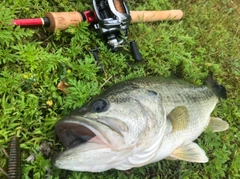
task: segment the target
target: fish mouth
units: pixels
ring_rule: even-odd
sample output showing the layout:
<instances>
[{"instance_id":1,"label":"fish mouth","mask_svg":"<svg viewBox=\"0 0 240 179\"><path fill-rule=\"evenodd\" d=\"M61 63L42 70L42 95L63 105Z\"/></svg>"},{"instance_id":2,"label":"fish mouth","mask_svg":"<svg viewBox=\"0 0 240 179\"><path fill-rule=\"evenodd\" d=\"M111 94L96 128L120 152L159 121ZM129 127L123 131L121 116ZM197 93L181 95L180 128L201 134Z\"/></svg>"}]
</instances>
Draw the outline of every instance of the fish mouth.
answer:
<instances>
[{"instance_id":1,"label":"fish mouth","mask_svg":"<svg viewBox=\"0 0 240 179\"><path fill-rule=\"evenodd\" d=\"M73 148L78 145L85 143L96 136L96 134L86 127L76 122L72 121L60 121L56 126L57 135L63 144L63 146L67 149Z\"/></svg>"},{"instance_id":2,"label":"fish mouth","mask_svg":"<svg viewBox=\"0 0 240 179\"><path fill-rule=\"evenodd\" d=\"M116 121L116 118L112 118L112 120L106 117L102 118L101 117L85 116L71 115L65 117L57 123L55 127L57 135L62 142L66 150L54 155L51 161L52 165L57 168L70 170L81 171L92 171L97 172L102 171L108 169L113 166L114 162L122 161L125 157L129 155L129 149L123 151L125 144L124 137L120 130L124 130L127 128L113 128L116 126L112 123Z\"/></svg>"},{"instance_id":3,"label":"fish mouth","mask_svg":"<svg viewBox=\"0 0 240 179\"><path fill-rule=\"evenodd\" d=\"M104 144L109 147L112 148L117 148L121 142L122 141L123 143L123 137L121 133L120 132L113 129L109 126L101 122L96 119L93 119L80 116L69 116L71 117L66 117L61 120L56 124L55 128L57 135L63 144L63 146L67 149L71 149L77 146L89 143L101 144L101 146ZM115 142L117 139L120 143Z\"/></svg>"}]
</instances>

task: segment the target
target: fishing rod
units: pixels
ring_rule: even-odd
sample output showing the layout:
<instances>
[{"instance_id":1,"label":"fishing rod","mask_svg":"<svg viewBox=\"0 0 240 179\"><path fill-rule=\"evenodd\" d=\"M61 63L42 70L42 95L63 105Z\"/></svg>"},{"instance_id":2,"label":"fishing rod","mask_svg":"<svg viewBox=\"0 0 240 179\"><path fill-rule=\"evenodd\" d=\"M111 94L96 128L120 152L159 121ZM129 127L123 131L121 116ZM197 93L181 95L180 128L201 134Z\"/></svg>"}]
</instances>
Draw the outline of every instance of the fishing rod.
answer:
<instances>
[{"instance_id":1,"label":"fishing rod","mask_svg":"<svg viewBox=\"0 0 240 179\"><path fill-rule=\"evenodd\" d=\"M130 23L143 22L152 22L168 20L178 20L182 18L183 14L181 10L152 11L130 11L124 0L93 0L94 11L90 11L76 12L78 11L70 12L47 12L43 18L17 19L13 20L12 24L22 27L45 27L48 31L53 32L57 30L62 30L66 29L71 25L77 26L80 22L86 21L90 24L93 24L98 33L105 38L112 51L115 52L121 49L127 38L128 34L128 28ZM136 42L133 39L130 43L130 46L133 56L136 61L140 61L142 57L138 49Z\"/></svg>"},{"instance_id":2,"label":"fishing rod","mask_svg":"<svg viewBox=\"0 0 240 179\"><path fill-rule=\"evenodd\" d=\"M16 19L12 20L12 24L22 27L46 27L49 32L54 32L58 30L63 30L67 29L70 25L77 25L82 22L86 20L89 24L93 24L98 22L97 16L96 15L94 11L86 11L80 12L74 11L72 12L46 12L45 17L39 18L32 18ZM153 22L169 20L179 20L183 17L183 12L180 10L166 10L164 11L130 11L131 19L131 23L144 22Z\"/></svg>"}]
</instances>

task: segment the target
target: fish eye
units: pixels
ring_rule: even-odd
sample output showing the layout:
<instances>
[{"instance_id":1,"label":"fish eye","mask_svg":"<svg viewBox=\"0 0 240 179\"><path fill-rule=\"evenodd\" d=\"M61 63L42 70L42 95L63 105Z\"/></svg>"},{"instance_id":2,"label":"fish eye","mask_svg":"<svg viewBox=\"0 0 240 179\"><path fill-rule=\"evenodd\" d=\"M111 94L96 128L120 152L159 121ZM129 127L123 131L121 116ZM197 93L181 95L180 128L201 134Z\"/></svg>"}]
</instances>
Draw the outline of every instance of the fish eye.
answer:
<instances>
[{"instance_id":1,"label":"fish eye","mask_svg":"<svg viewBox=\"0 0 240 179\"><path fill-rule=\"evenodd\" d=\"M107 100L103 99L97 99L93 101L92 106L92 111L95 112L99 113L102 112L106 111L109 107L109 102Z\"/></svg>"}]
</instances>

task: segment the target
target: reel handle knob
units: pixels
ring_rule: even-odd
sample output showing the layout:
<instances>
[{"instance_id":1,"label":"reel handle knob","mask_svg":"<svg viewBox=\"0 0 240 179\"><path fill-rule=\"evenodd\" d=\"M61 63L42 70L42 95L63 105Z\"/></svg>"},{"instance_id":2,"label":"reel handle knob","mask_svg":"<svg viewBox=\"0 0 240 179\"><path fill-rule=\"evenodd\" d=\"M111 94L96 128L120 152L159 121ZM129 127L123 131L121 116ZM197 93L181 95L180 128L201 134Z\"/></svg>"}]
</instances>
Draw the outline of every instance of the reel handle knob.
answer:
<instances>
[{"instance_id":1,"label":"reel handle knob","mask_svg":"<svg viewBox=\"0 0 240 179\"><path fill-rule=\"evenodd\" d=\"M130 46L133 57L135 61L141 61L142 60L142 56L140 52L139 51L138 47L135 41L133 40L131 41L130 42Z\"/></svg>"}]
</instances>

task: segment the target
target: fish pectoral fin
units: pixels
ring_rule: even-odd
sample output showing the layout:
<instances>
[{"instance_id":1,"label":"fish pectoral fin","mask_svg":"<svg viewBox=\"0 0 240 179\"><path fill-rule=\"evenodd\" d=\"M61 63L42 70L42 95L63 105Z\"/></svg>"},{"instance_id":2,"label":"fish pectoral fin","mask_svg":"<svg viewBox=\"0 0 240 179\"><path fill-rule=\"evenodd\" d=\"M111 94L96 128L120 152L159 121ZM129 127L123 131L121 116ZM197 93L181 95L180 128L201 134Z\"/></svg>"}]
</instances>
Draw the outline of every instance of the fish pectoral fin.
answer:
<instances>
[{"instance_id":1,"label":"fish pectoral fin","mask_svg":"<svg viewBox=\"0 0 240 179\"><path fill-rule=\"evenodd\" d=\"M219 132L227 130L229 128L229 124L225 121L224 121L220 118L214 117L210 117L210 121L207 128L208 128L214 132Z\"/></svg>"},{"instance_id":2,"label":"fish pectoral fin","mask_svg":"<svg viewBox=\"0 0 240 179\"><path fill-rule=\"evenodd\" d=\"M208 162L208 158L205 153L204 150L199 147L199 145L193 142L189 142L191 143L185 143L180 147L175 150L174 151L170 156L171 159L175 158L176 159L187 161L191 162L204 163Z\"/></svg>"},{"instance_id":3,"label":"fish pectoral fin","mask_svg":"<svg viewBox=\"0 0 240 179\"><path fill-rule=\"evenodd\" d=\"M174 108L167 117L171 122L172 123L173 131L178 131L186 129L188 125L189 119L189 114L188 109L184 106L179 106L175 108Z\"/></svg>"}]
</instances>

